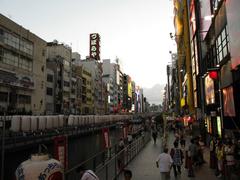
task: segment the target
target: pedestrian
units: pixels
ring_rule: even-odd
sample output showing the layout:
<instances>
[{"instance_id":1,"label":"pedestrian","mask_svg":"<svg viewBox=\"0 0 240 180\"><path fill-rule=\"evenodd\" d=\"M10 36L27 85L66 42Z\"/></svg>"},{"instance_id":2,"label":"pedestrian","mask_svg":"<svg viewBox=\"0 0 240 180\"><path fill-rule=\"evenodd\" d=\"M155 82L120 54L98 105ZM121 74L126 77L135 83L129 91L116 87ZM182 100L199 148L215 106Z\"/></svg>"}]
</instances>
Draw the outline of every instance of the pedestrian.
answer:
<instances>
[{"instance_id":1,"label":"pedestrian","mask_svg":"<svg viewBox=\"0 0 240 180\"><path fill-rule=\"evenodd\" d=\"M184 138L183 133L180 138L180 142L182 150L183 149L185 149L186 140Z\"/></svg>"},{"instance_id":2,"label":"pedestrian","mask_svg":"<svg viewBox=\"0 0 240 180\"><path fill-rule=\"evenodd\" d=\"M123 138L120 138L118 145L118 152L117 156L118 168L120 170L122 170L124 166L124 150L125 146Z\"/></svg>"},{"instance_id":3,"label":"pedestrian","mask_svg":"<svg viewBox=\"0 0 240 180\"><path fill-rule=\"evenodd\" d=\"M226 177L228 180L232 180L232 174L234 171L235 161L234 154L235 148L232 142L233 141L229 139L229 142L228 140L226 147L225 145L224 151L226 164L225 168L226 166Z\"/></svg>"},{"instance_id":4,"label":"pedestrian","mask_svg":"<svg viewBox=\"0 0 240 180\"><path fill-rule=\"evenodd\" d=\"M223 145L221 141L220 140L216 148L217 166L218 164L218 173L217 177L220 177L218 178L222 177L223 169L223 150L224 152L223 147Z\"/></svg>"},{"instance_id":5,"label":"pedestrian","mask_svg":"<svg viewBox=\"0 0 240 180\"><path fill-rule=\"evenodd\" d=\"M160 154L159 155L156 160L156 164L157 168L159 168L160 169L161 177L162 180L169 180L170 178L170 171L172 167L173 162L172 158L168 153L168 148L164 148L164 152Z\"/></svg>"},{"instance_id":6,"label":"pedestrian","mask_svg":"<svg viewBox=\"0 0 240 180\"><path fill-rule=\"evenodd\" d=\"M131 144L133 140L133 138L131 134L128 134L127 136L128 144Z\"/></svg>"},{"instance_id":7,"label":"pedestrian","mask_svg":"<svg viewBox=\"0 0 240 180\"><path fill-rule=\"evenodd\" d=\"M152 135L154 142L155 145L156 143L157 136L157 132L154 128L154 130L152 130Z\"/></svg>"},{"instance_id":8,"label":"pedestrian","mask_svg":"<svg viewBox=\"0 0 240 180\"><path fill-rule=\"evenodd\" d=\"M80 174L80 178L82 178L79 180L99 180L99 179L95 173L91 170L87 170L85 167L81 166L77 168L76 171L76 172Z\"/></svg>"},{"instance_id":9,"label":"pedestrian","mask_svg":"<svg viewBox=\"0 0 240 180\"><path fill-rule=\"evenodd\" d=\"M199 141L198 142L200 149L199 148L199 153L200 157L199 155L200 162L199 160L200 165L204 163L205 163L204 156L205 144L203 140L202 136L199 136Z\"/></svg>"},{"instance_id":10,"label":"pedestrian","mask_svg":"<svg viewBox=\"0 0 240 180\"><path fill-rule=\"evenodd\" d=\"M132 174L131 170L125 169L124 172L124 180L131 180L132 178Z\"/></svg>"},{"instance_id":11,"label":"pedestrian","mask_svg":"<svg viewBox=\"0 0 240 180\"><path fill-rule=\"evenodd\" d=\"M216 138L212 137L210 143L210 148L209 146L210 150L210 168L215 169L216 165L216 161L215 148L216 146L215 145L216 141L215 143L215 139Z\"/></svg>"},{"instance_id":12,"label":"pedestrian","mask_svg":"<svg viewBox=\"0 0 240 180\"><path fill-rule=\"evenodd\" d=\"M188 151L187 155L188 153L188 177L194 177L193 165L195 162L197 154L197 149L196 145L193 138L192 140L191 138L191 144L189 146Z\"/></svg>"},{"instance_id":13,"label":"pedestrian","mask_svg":"<svg viewBox=\"0 0 240 180\"><path fill-rule=\"evenodd\" d=\"M178 147L178 143L176 142L174 142L174 148L171 149L170 154L173 160L173 167L174 171L174 175L176 178L178 173L181 174L181 166L183 163L183 153L181 149L179 148Z\"/></svg>"}]
</instances>

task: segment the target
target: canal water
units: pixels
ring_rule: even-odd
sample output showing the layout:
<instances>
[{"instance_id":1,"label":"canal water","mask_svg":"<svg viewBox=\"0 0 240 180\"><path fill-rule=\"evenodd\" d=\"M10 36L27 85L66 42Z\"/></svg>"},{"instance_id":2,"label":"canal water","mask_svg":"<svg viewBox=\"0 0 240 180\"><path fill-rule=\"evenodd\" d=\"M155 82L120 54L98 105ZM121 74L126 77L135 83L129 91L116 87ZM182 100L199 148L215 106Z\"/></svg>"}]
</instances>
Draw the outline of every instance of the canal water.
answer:
<instances>
[{"instance_id":1,"label":"canal water","mask_svg":"<svg viewBox=\"0 0 240 180\"><path fill-rule=\"evenodd\" d=\"M91 134L85 135L81 135L77 137L71 138L68 139L68 168L71 168L80 163L88 159L94 155L95 154L103 150L104 150L104 141L103 136L101 131L97 131L99 132L94 132ZM4 176L4 180L14 180L14 173L19 164L24 161L30 158L30 155L38 152L38 145L32 145L28 147L26 146L20 149L14 149L5 153L5 163L4 172L5 172ZM115 128L110 130L110 138L111 144L116 144L122 134L122 130L117 128ZM49 144L44 144L47 146L49 154L53 155L54 150L53 143L54 142L49 142Z\"/></svg>"}]
</instances>

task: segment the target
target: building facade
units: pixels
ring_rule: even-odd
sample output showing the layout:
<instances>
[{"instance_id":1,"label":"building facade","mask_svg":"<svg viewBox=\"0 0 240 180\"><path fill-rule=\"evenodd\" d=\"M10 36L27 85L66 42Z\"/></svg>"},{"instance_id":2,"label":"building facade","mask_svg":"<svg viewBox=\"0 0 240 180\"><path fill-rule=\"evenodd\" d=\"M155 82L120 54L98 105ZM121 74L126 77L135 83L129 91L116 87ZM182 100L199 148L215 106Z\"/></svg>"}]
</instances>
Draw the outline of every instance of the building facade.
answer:
<instances>
[{"instance_id":1,"label":"building facade","mask_svg":"<svg viewBox=\"0 0 240 180\"><path fill-rule=\"evenodd\" d=\"M54 71L54 78L56 81L54 92L55 96L54 98L55 100L55 113L62 113L67 114L72 113L72 110L73 106L71 100L71 96L72 74L72 56L71 58L72 53L71 48L68 46L64 44L60 44L56 41L52 42L47 43L47 67L53 71Z\"/></svg>"},{"instance_id":2,"label":"building facade","mask_svg":"<svg viewBox=\"0 0 240 180\"><path fill-rule=\"evenodd\" d=\"M1 14L0 15L0 100L1 112L6 112L14 114L20 114L18 113L27 114L44 114L45 108L45 85L46 63L46 42L28 30L17 24L11 20Z\"/></svg>"}]
</instances>

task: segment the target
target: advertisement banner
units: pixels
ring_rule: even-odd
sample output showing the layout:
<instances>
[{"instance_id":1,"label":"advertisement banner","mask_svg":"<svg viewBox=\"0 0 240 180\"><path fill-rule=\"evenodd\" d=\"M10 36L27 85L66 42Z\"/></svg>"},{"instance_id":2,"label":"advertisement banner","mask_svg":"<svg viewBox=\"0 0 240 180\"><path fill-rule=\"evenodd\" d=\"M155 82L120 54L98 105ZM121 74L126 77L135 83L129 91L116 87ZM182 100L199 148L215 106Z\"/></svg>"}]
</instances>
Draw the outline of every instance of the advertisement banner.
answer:
<instances>
[{"instance_id":1,"label":"advertisement banner","mask_svg":"<svg viewBox=\"0 0 240 180\"><path fill-rule=\"evenodd\" d=\"M109 132L109 128L103 128L102 131L105 144L105 148L109 148L110 147L110 143Z\"/></svg>"},{"instance_id":2,"label":"advertisement banner","mask_svg":"<svg viewBox=\"0 0 240 180\"><path fill-rule=\"evenodd\" d=\"M58 136L54 138L54 158L60 161L64 167L64 169L67 169L68 164L67 149L68 147L67 136Z\"/></svg>"}]
</instances>

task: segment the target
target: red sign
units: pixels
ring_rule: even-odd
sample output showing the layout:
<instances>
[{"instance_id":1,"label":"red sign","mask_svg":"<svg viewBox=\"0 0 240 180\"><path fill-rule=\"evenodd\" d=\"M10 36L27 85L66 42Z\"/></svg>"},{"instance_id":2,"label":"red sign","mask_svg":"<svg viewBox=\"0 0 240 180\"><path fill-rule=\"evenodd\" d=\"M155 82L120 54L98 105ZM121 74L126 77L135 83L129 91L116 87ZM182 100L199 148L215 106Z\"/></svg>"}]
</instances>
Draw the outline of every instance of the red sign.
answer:
<instances>
[{"instance_id":1,"label":"red sign","mask_svg":"<svg viewBox=\"0 0 240 180\"><path fill-rule=\"evenodd\" d=\"M91 59L100 60L100 35L97 33L93 33L91 34L90 35L90 57Z\"/></svg>"},{"instance_id":2,"label":"red sign","mask_svg":"<svg viewBox=\"0 0 240 180\"><path fill-rule=\"evenodd\" d=\"M65 136L59 136L54 138L54 158L60 161L64 167L64 169L67 169L68 164L67 160L68 160L67 154L67 150L68 146L67 137Z\"/></svg>"},{"instance_id":3,"label":"red sign","mask_svg":"<svg viewBox=\"0 0 240 180\"><path fill-rule=\"evenodd\" d=\"M110 142L109 133L109 129L107 128L103 128L102 130L105 144L105 148L109 148L110 146Z\"/></svg>"}]
</instances>

